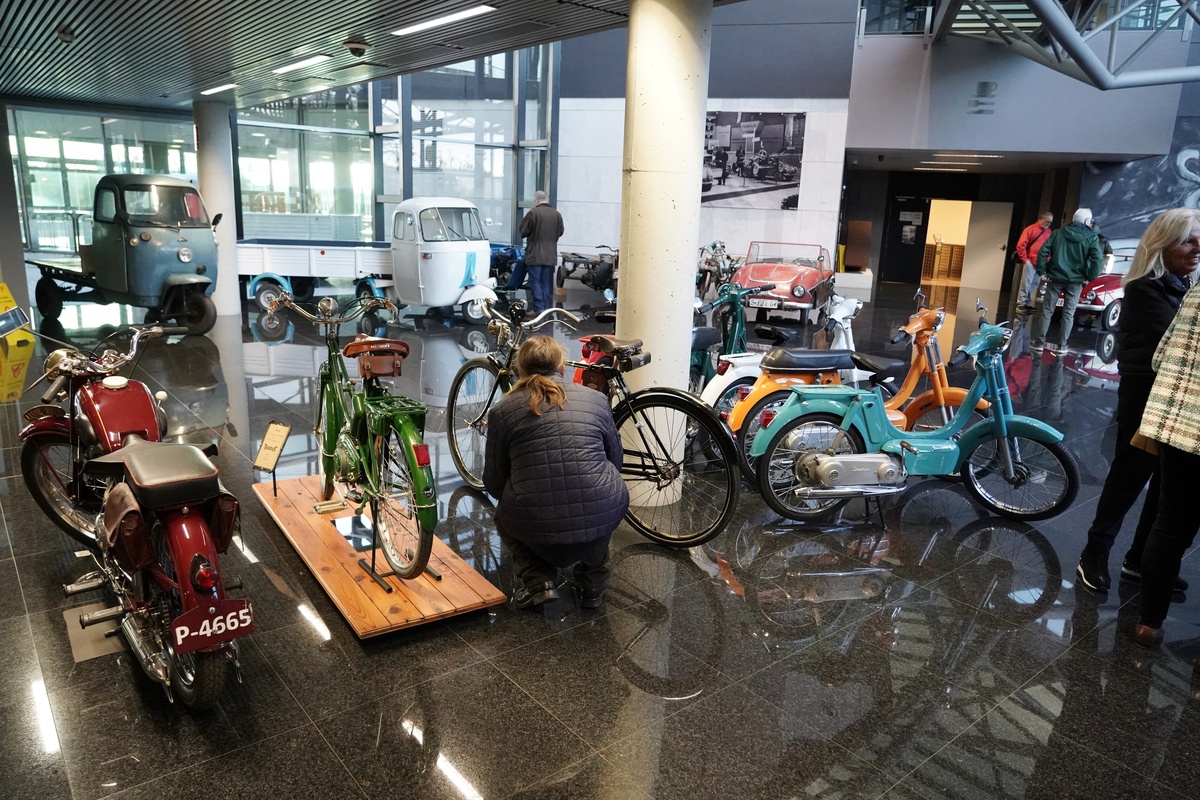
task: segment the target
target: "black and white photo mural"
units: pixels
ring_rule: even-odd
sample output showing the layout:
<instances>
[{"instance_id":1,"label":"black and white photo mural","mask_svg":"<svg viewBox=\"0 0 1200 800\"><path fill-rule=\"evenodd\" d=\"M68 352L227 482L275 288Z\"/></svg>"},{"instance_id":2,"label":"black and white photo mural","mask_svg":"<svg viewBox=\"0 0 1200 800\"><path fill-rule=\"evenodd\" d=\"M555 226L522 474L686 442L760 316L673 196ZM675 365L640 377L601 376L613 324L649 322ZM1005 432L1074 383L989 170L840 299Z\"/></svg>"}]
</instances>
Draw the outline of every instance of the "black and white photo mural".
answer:
<instances>
[{"instance_id":1,"label":"black and white photo mural","mask_svg":"<svg viewBox=\"0 0 1200 800\"><path fill-rule=\"evenodd\" d=\"M806 113L711 111L706 116L704 167L701 184L703 205L713 207L778 209L796 208L802 161Z\"/></svg>"},{"instance_id":2,"label":"black and white photo mural","mask_svg":"<svg viewBox=\"0 0 1200 800\"><path fill-rule=\"evenodd\" d=\"M1117 246L1116 240L1133 240L1134 246L1152 219L1163 211L1178 207L1200 208L1200 117L1178 117L1176 122L1170 153L1163 156L1147 158L1125 163L1087 163L1080 186L1081 206L1090 207L1101 231Z\"/></svg>"}]
</instances>

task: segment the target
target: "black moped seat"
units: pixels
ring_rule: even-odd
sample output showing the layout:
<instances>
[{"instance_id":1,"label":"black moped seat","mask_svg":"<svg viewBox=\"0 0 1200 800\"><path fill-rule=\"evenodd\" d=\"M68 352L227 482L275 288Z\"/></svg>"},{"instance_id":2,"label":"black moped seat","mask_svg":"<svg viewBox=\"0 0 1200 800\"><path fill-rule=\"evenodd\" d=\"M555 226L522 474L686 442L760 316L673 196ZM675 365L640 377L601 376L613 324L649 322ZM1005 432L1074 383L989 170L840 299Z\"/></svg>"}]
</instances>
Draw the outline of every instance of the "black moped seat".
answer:
<instances>
[{"instance_id":1,"label":"black moped seat","mask_svg":"<svg viewBox=\"0 0 1200 800\"><path fill-rule=\"evenodd\" d=\"M706 350L721 343L722 339L722 335L720 330L714 327L697 327L692 329L692 338L691 349L693 352L702 350Z\"/></svg>"},{"instance_id":2,"label":"black moped seat","mask_svg":"<svg viewBox=\"0 0 1200 800\"><path fill-rule=\"evenodd\" d=\"M854 362L860 369L872 373L872 380L878 382L893 378L898 378L907 374L909 366L909 362L905 360L854 352L851 356Z\"/></svg>"},{"instance_id":3,"label":"black moped seat","mask_svg":"<svg viewBox=\"0 0 1200 800\"><path fill-rule=\"evenodd\" d=\"M827 372L854 368L855 364L852 358L852 350L826 350L792 349L781 347L775 347L770 350L760 363L763 371L786 372Z\"/></svg>"},{"instance_id":4,"label":"black moped seat","mask_svg":"<svg viewBox=\"0 0 1200 800\"><path fill-rule=\"evenodd\" d=\"M150 509L200 502L216 496L219 492L218 470L199 449L191 445L150 442L132 442L116 451L90 460L85 468L89 473L102 475L125 474L139 504Z\"/></svg>"}]
</instances>

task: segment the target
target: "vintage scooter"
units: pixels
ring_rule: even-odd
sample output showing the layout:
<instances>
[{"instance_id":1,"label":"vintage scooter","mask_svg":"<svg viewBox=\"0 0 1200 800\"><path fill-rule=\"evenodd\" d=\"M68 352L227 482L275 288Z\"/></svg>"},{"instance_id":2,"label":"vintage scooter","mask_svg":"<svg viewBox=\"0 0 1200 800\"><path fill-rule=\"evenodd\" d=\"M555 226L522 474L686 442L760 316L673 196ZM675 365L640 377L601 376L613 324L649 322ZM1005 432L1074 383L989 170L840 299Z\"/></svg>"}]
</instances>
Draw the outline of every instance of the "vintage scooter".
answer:
<instances>
[{"instance_id":1,"label":"vintage scooter","mask_svg":"<svg viewBox=\"0 0 1200 800\"><path fill-rule=\"evenodd\" d=\"M733 353L719 356L714 377L709 380L701 394L701 399L722 415L727 415L737 402L739 390L753 386L761 374L761 362L769 347L749 343L745 346L750 352ZM823 329L829 349L851 351L855 349L852 324L863 308L862 300L844 297L834 294L830 304L829 315ZM754 329L760 337L773 341L775 346L787 344L787 330L760 324ZM870 373L852 366L853 371L844 373L841 377L844 382L868 379Z\"/></svg>"},{"instance_id":2,"label":"vintage scooter","mask_svg":"<svg viewBox=\"0 0 1200 800\"><path fill-rule=\"evenodd\" d=\"M966 397L947 424L931 431L904 431L889 422L881 392L841 386L798 386L773 420L756 437L750 453L759 458L758 485L769 507L787 518L802 519L828 513L856 497L877 497L902 491L909 475L960 476L973 497L999 515L1032 520L1052 517L1071 505L1079 489L1078 467L1072 455L1060 444L1063 434L1043 422L1014 414L1003 369L1003 356L1013 332L1002 325L988 324L981 319L980 326L954 360L974 359L976 375ZM967 428L981 399L990 401L990 415Z\"/></svg>"},{"instance_id":3,"label":"vintage scooter","mask_svg":"<svg viewBox=\"0 0 1200 800\"><path fill-rule=\"evenodd\" d=\"M229 598L226 591L240 587L240 580L225 578L218 561L240 529L240 503L220 483L218 470L205 455L216 455L216 448L161 443L167 421L162 405L166 392L152 396L145 384L116 374L133 359L142 341L187 332L184 328L135 326L113 335L130 334L129 352L105 349L97 357L68 346L49 353L41 380L51 382L38 404L25 412L26 427L20 432L22 473L30 494L51 520L90 552L97 569L63 588L67 596L107 587L119 601L111 608L80 614L83 628L113 619L147 675L162 685L168 697L196 710L211 707L223 686L229 666L241 677L236 639L255 630L254 611L250 600ZM65 399L68 409L54 403Z\"/></svg>"},{"instance_id":4,"label":"vintage scooter","mask_svg":"<svg viewBox=\"0 0 1200 800\"><path fill-rule=\"evenodd\" d=\"M718 373L713 357L714 349L718 358L729 355L745 353L748 348L745 312L743 302L744 298L768 292L776 287L770 284L744 288L735 283L727 283L720 286L715 300L703 304L697 298L696 313L706 315L715 310L714 320L716 327L702 326L693 328L689 372L689 392L699 395Z\"/></svg>"}]
</instances>

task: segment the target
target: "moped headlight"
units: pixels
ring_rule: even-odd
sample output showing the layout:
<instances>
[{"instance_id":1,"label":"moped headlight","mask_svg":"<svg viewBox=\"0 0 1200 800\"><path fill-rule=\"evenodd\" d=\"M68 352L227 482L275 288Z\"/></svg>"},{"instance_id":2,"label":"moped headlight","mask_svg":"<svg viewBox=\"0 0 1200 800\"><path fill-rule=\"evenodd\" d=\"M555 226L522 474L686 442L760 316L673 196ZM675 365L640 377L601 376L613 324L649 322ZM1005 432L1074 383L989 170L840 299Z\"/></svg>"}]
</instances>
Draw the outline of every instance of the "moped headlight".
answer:
<instances>
[{"instance_id":1,"label":"moped headlight","mask_svg":"<svg viewBox=\"0 0 1200 800\"><path fill-rule=\"evenodd\" d=\"M188 263L192 261L193 257L192 251L188 248L184 247L179 249L177 256L180 261L184 263Z\"/></svg>"},{"instance_id":2,"label":"moped headlight","mask_svg":"<svg viewBox=\"0 0 1200 800\"><path fill-rule=\"evenodd\" d=\"M53 351L48 354L44 362L43 369L44 373L51 373L56 371L61 363L69 356L71 351L69 349L61 348Z\"/></svg>"},{"instance_id":3,"label":"moped headlight","mask_svg":"<svg viewBox=\"0 0 1200 800\"><path fill-rule=\"evenodd\" d=\"M799 298L803 298L806 293L806 289L802 286L794 286L792 289L792 293L794 297Z\"/></svg>"}]
</instances>

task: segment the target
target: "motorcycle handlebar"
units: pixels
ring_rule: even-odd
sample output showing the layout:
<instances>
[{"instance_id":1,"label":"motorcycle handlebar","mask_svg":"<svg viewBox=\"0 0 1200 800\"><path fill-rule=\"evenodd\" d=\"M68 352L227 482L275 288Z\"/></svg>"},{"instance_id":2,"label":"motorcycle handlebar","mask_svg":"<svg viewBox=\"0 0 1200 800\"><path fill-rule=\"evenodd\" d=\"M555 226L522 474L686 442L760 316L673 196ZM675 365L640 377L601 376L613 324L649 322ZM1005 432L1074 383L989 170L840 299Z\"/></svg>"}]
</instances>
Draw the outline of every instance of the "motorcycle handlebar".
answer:
<instances>
[{"instance_id":1,"label":"motorcycle handlebar","mask_svg":"<svg viewBox=\"0 0 1200 800\"><path fill-rule=\"evenodd\" d=\"M57 396L66 386L69 380L69 375L61 374L54 379L49 388L45 391L41 397L41 402L45 404L53 402Z\"/></svg>"},{"instance_id":2,"label":"motorcycle handlebar","mask_svg":"<svg viewBox=\"0 0 1200 800\"><path fill-rule=\"evenodd\" d=\"M747 291L747 294L758 294L771 291L776 288L776 284L765 284L754 288Z\"/></svg>"},{"instance_id":3,"label":"motorcycle handlebar","mask_svg":"<svg viewBox=\"0 0 1200 800\"><path fill-rule=\"evenodd\" d=\"M358 306L342 317L328 317L315 315L294 302L292 295L287 292L281 292L277 300L271 301L268 313L272 313L280 306L285 306L291 309L302 317L315 324L324 325L341 325L355 320L367 313L378 308L385 308L394 312L395 308L393 304L385 298L371 297L357 300Z\"/></svg>"},{"instance_id":4,"label":"motorcycle handlebar","mask_svg":"<svg viewBox=\"0 0 1200 800\"><path fill-rule=\"evenodd\" d=\"M889 340L891 344L898 344L902 342L908 338L908 333L903 330L901 330Z\"/></svg>"},{"instance_id":5,"label":"motorcycle handlebar","mask_svg":"<svg viewBox=\"0 0 1200 800\"><path fill-rule=\"evenodd\" d=\"M164 327L162 330L162 336L182 335L186 335L189 333L189 329L185 327Z\"/></svg>"},{"instance_id":6,"label":"motorcycle handlebar","mask_svg":"<svg viewBox=\"0 0 1200 800\"><path fill-rule=\"evenodd\" d=\"M713 303L705 303L695 310L701 314L706 314L712 311L714 307Z\"/></svg>"},{"instance_id":7,"label":"motorcycle handlebar","mask_svg":"<svg viewBox=\"0 0 1200 800\"><path fill-rule=\"evenodd\" d=\"M968 354L962 351L958 351L947 363L947 366L954 367L961 365L968 358Z\"/></svg>"},{"instance_id":8,"label":"motorcycle handlebar","mask_svg":"<svg viewBox=\"0 0 1200 800\"><path fill-rule=\"evenodd\" d=\"M602 310L597 312L594 316L595 321L605 324L614 324L616 321L616 312L609 310Z\"/></svg>"}]
</instances>

